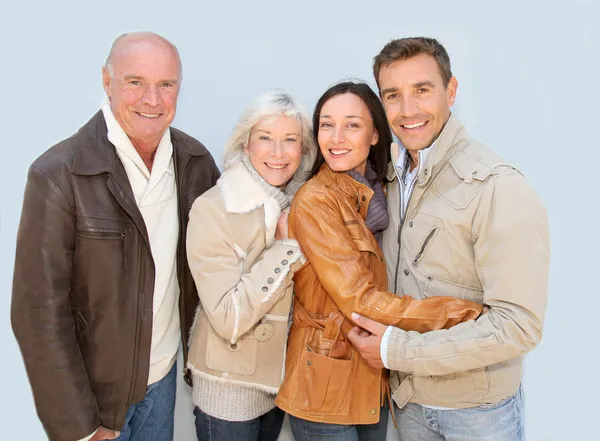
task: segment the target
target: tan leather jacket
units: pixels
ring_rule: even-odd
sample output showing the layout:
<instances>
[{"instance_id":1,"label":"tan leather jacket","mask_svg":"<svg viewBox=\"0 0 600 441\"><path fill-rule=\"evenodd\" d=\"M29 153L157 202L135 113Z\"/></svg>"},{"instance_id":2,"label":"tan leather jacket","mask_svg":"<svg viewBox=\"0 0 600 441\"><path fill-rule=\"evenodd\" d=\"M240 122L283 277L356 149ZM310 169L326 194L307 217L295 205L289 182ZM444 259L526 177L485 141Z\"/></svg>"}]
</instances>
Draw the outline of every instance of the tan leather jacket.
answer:
<instances>
[{"instance_id":1,"label":"tan leather jacket","mask_svg":"<svg viewBox=\"0 0 600 441\"><path fill-rule=\"evenodd\" d=\"M516 392L521 381L523 355L537 344L541 338L548 288L550 250L548 220L543 204L522 175L485 146L470 137L460 122L452 115L425 161L421 161L404 222L399 217L402 191L392 168L389 175L388 196L390 224L383 237L383 248L388 264L389 284L420 299L440 294L470 300L490 306L490 312L467 324L461 324L450 330L422 335L413 335L394 328L389 337L387 364L393 371L390 378L396 404L401 407L409 401L429 405L460 408L498 402ZM399 151L392 149L392 162L396 163Z\"/></svg>"},{"instance_id":2,"label":"tan leather jacket","mask_svg":"<svg viewBox=\"0 0 600 441\"><path fill-rule=\"evenodd\" d=\"M297 238L309 262L294 275L296 299L293 316L293 323L288 340L286 375L276 402L278 406L290 414L307 420L341 424L370 424L378 421L380 408L387 384L385 371L371 368L345 338L353 325L349 318L353 310L380 322L422 332L434 329L447 328L466 320L472 320L479 315L482 306L467 300L437 297L418 301L409 296L401 297L387 291L386 267L380 247L364 222L373 191L344 173L333 173L325 163L317 175L300 189L293 202L289 220L290 238Z\"/></svg>"}]
</instances>

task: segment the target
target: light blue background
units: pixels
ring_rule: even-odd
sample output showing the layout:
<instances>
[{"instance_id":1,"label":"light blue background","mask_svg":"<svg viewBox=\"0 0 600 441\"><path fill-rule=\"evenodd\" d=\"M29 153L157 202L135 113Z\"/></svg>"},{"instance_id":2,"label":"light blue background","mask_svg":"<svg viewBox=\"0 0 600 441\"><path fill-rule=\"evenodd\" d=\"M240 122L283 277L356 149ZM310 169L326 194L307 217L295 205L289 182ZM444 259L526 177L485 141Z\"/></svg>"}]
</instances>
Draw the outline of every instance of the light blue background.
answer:
<instances>
[{"instance_id":1,"label":"light blue background","mask_svg":"<svg viewBox=\"0 0 600 441\"><path fill-rule=\"evenodd\" d=\"M219 161L226 138L244 107L258 94L276 86L287 89L312 112L315 101L330 84L348 76L372 81L371 60L390 38L420 35L437 37L448 49L459 85L455 112L473 136L482 140L522 170L545 201L550 215L553 253L549 303L543 342L527 357L525 381L528 441L600 439L596 427L600 394L598 376L598 327L600 263L598 173L600 160L598 136L599 102L600 8L596 0L499 1L355 1L349 0L295 1L144 1L106 0L99 2L46 0L33 2L0 0L0 134L4 167L1 174L0 247L0 328L1 358L0 438L41 441L45 436L37 418L20 354L10 328L9 311L15 239L27 167L45 149L73 133L96 112L103 98L100 69L113 38L124 31L151 30L162 34L178 45L184 65L184 81L175 125L204 142ZM181 385L178 399L176 441L194 440L189 391ZM292 439L286 430L281 439Z\"/></svg>"}]
</instances>

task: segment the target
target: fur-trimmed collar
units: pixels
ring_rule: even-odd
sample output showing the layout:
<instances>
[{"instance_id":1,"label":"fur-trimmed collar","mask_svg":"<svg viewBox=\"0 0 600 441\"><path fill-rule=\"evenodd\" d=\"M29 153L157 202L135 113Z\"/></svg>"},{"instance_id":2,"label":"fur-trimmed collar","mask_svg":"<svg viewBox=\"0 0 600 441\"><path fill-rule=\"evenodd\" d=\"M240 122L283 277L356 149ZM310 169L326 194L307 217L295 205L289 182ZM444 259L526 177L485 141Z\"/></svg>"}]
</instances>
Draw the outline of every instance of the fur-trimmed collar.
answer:
<instances>
[{"instance_id":1,"label":"fur-trimmed collar","mask_svg":"<svg viewBox=\"0 0 600 441\"><path fill-rule=\"evenodd\" d=\"M281 209L279 204L248 171L243 163L231 164L222 174L217 183L223 197L225 209L230 213L243 214L249 213L264 206L265 217L266 239L267 248L274 243L274 239L276 227L281 213Z\"/></svg>"}]
</instances>

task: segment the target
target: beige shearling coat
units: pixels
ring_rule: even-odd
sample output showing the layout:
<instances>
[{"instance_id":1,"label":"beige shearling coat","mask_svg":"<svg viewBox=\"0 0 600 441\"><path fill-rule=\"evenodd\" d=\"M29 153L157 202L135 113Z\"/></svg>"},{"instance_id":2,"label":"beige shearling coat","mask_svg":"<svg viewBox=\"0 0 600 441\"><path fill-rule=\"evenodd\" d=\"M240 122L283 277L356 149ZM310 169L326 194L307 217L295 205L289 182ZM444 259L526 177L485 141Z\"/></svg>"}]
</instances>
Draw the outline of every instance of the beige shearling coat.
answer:
<instances>
[{"instance_id":1,"label":"beige shearling coat","mask_svg":"<svg viewBox=\"0 0 600 441\"><path fill-rule=\"evenodd\" d=\"M302 254L296 240L275 240L276 226L281 213L280 205L250 173L241 162L226 169L216 185L196 200L191 209L187 240L188 260L198 291L200 301L194 326L191 333L188 366L192 373L213 381L220 381L263 390L275 394L278 390L283 377L289 317L292 303L292 283L293 269L301 264Z\"/></svg>"}]
</instances>

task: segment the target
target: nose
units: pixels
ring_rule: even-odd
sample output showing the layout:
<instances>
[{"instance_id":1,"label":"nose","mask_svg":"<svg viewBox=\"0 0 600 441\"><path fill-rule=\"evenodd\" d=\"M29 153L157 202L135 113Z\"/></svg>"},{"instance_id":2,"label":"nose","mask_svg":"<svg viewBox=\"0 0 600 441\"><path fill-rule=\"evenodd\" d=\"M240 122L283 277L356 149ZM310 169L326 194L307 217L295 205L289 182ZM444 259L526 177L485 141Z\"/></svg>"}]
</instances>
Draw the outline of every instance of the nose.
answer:
<instances>
[{"instance_id":1,"label":"nose","mask_svg":"<svg viewBox=\"0 0 600 441\"><path fill-rule=\"evenodd\" d=\"M416 99L411 95L409 95L402 100L401 108L400 110L403 117L409 118L417 114L419 110Z\"/></svg>"},{"instance_id":2,"label":"nose","mask_svg":"<svg viewBox=\"0 0 600 441\"><path fill-rule=\"evenodd\" d=\"M160 93L157 85L148 85L145 89L142 99L143 104L146 104L150 106L155 107L159 104L160 100Z\"/></svg>"},{"instance_id":3,"label":"nose","mask_svg":"<svg viewBox=\"0 0 600 441\"><path fill-rule=\"evenodd\" d=\"M345 141L344 133L343 131L343 127L341 126L336 126L333 131L331 140L333 144L337 144L336 145Z\"/></svg>"},{"instance_id":4,"label":"nose","mask_svg":"<svg viewBox=\"0 0 600 441\"><path fill-rule=\"evenodd\" d=\"M272 145L272 156L275 158L282 158L284 155L284 148L283 144L281 140L275 139Z\"/></svg>"}]
</instances>

